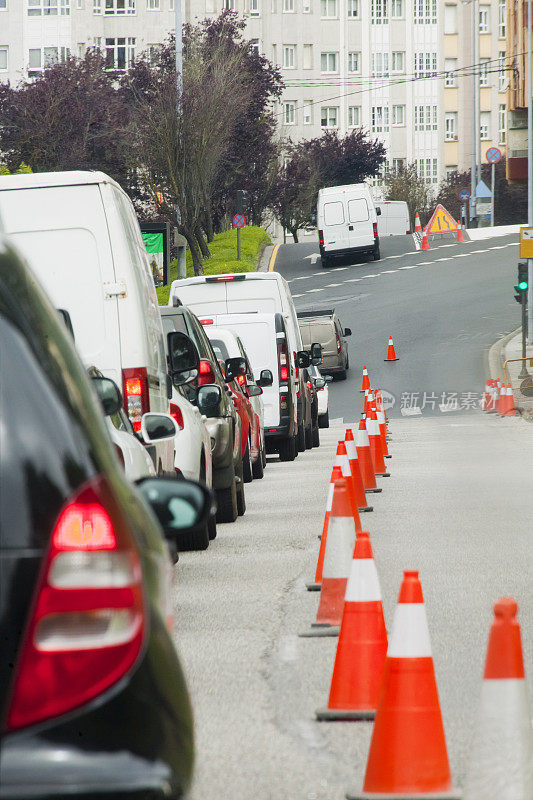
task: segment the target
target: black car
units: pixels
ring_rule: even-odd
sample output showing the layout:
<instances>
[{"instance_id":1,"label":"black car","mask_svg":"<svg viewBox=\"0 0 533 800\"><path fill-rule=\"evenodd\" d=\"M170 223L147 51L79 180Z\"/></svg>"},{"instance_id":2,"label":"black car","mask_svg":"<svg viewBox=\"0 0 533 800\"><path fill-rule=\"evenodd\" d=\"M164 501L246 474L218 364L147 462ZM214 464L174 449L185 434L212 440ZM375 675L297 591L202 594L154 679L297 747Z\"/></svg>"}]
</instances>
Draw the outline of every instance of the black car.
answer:
<instances>
[{"instance_id":1,"label":"black car","mask_svg":"<svg viewBox=\"0 0 533 800\"><path fill-rule=\"evenodd\" d=\"M191 783L194 756L192 715L186 685L168 627L171 608L164 582L171 576L171 563L158 518L175 537L181 524L175 515L176 502L187 524L194 524L205 511L189 495L208 491L197 484L147 478L141 487L154 512L136 487L128 483L107 434L98 401L62 322L13 249L0 237L0 799L59 798L125 800L187 797ZM111 380L100 398L111 407L115 402Z\"/></svg>"}]
</instances>

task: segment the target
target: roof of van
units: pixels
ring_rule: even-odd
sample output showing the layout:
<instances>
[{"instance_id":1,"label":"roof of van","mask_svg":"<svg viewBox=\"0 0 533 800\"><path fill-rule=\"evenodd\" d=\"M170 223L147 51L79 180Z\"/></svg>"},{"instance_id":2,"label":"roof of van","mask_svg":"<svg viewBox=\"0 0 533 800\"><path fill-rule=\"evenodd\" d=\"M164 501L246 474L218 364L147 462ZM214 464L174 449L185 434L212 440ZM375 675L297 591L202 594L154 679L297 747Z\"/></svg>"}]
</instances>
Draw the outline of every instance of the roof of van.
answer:
<instances>
[{"instance_id":1,"label":"roof of van","mask_svg":"<svg viewBox=\"0 0 533 800\"><path fill-rule=\"evenodd\" d=\"M117 182L101 171L87 171L77 170L75 171L69 171L47 172L0 176L0 190L12 190L17 189L55 187L59 186L82 185L108 183L113 185L120 189L121 188Z\"/></svg>"},{"instance_id":2,"label":"roof of van","mask_svg":"<svg viewBox=\"0 0 533 800\"><path fill-rule=\"evenodd\" d=\"M232 279L236 279L237 281L257 279L262 280L277 280L284 277L276 272L254 272L252 273L226 273L218 275L196 276L177 280L172 282L172 286L182 286L210 282L214 283L218 281L222 283L226 282Z\"/></svg>"},{"instance_id":3,"label":"roof of van","mask_svg":"<svg viewBox=\"0 0 533 800\"><path fill-rule=\"evenodd\" d=\"M343 185L320 188L319 193L324 194L334 194L339 192L344 191L363 188L369 190L369 186L365 183L357 183L355 184Z\"/></svg>"}]
</instances>

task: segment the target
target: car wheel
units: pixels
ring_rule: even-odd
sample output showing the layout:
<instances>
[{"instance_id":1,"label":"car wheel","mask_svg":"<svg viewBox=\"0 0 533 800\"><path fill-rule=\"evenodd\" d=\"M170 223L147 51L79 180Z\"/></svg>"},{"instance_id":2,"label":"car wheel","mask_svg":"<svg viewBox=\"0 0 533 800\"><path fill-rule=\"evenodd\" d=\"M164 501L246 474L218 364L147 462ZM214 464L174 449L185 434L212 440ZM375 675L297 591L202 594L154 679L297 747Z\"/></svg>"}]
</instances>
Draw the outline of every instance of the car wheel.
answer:
<instances>
[{"instance_id":1,"label":"car wheel","mask_svg":"<svg viewBox=\"0 0 533 800\"><path fill-rule=\"evenodd\" d=\"M312 432L312 446L315 447L319 447L320 445L320 441L319 424L317 419L317 424L313 427Z\"/></svg>"},{"instance_id":2,"label":"car wheel","mask_svg":"<svg viewBox=\"0 0 533 800\"><path fill-rule=\"evenodd\" d=\"M378 246L374 248L373 255L373 260L376 261L380 260L380 249L379 244Z\"/></svg>"},{"instance_id":3,"label":"car wheel","mask_svg":"<svg viewBox=\"0 0 533 800\"><path fill-rule=\"evenodd\" d=\"M217 509L216 522L234 522L237 518L238 514L237 501L237 493L235 476L233 474L231 485L224 489L220 489L216 490L217 504Z\"/></svg>"},{"instance_id":4,"label":"car wheel","mask_svg":"<svg viewBox=\"0 0 533 800\"><path fill-rule=\"evenodd\" d=\"M208 524L208 530L209 538L210 540L214 540L216 538L217 534L216 520L216 516L212 516L209 521Z\"/></svg>"},{"instance_id":5,"label":"car wheel","mask_svg":"<svg viewBox=\"0 0 533 800\"><path fill-rule=\"evenodd\" d=\"M330 267L331 262L324 256L322 256L321 259L321 263L323 268L326 269Z\"/></svg>"},{"instance_id":6,"label":"car wheel","mask_svg":"<svg viewBox=\"0 0 533 800\"><path fill-rule=\"evenodd\" d=\"M305 443L306 449L312 449L313 445L313 430L312 425L307 429L305 431Z\"/></svg>"},{"instance_id":7,"label":"car wheel","mask_svg":"<svg viewBox=\"0 0 533 800\"><path fill-rule=\"evenodd\" d=\"M244 482L240 482L237 488L237 508L239 516L243 516L246 510L246 506L245 491Z\"/></svg>"},{"instance_id":8,"label":"car wheel","mask_svg":"<svg viewBox=\"0 0 533 800\"><path fill-rule=\"evenodd\" d=\"M349 357L347 354L345 369L348 370L349 368Z\"/></svg>"},{"instance_id":9,"label":"car wheel","mask_svg":"<svg viewBox=\"0 0 533 800\"><path fill-rule=\"evenodd\" d=\"M336 373L336 380L337 380L341 381L346 380L347 376L346 368Z\"/></svg>"},{"instance_id":10,"label":"car wheel","mask_svg":"<svg viewBox=\"0 0 533 800\"><path fill-rule=\"evenodd\" d=\"M297 446L298 452L303 452L306 450L305 431L303 424L298 426L297 441Z\"/></svg>"},{"instance_id":11,"label":"car wheel","mask_svg":"<svg viewBox=\"0 0 533 800\"><path fill-rule=\"evenodd\" d=\"M243 457L243 479L245 483L250 483L253 479L253 475L251 458L250 451L250 442L248 439L247 443L245 453Z\"/></svg>"},{"instance_id":12,"label":"car wheel","mask_svg":"<svg viewBox=\"0 0 533 800\"><path fill-rule=\"evenodd\" d=\"M319 428L329 428L329 408L325 415L324 414L320 416L319 415L318 422Z\"/></svg>"},{"instance_id":13,"label":"car wheel","mask_svg":"<svg viewBox=\"0 0 533 800\"><path fill-rule=\"evenodd\" d=\"M279 451L280 461L285 462L293 461L296 457L297 451L296 441L296 437L288 437L281 440L279 446Z\"/></svg>"},{"instance_id":14,"label":"car wheel","mask_svg":"<svg viewBox=\"0 0 533 800\"><path fill-rule=\"evenodd\" d=\"M263 446L262 441L260 436L259 447L259 451L258 456L252 467L253 479L259 479L263 478L264 474L264 470L263 457L264 459L263 450Z\"/></svg>"},{"instance_id":15,"label":"car wheel","mask_svg":"<svg viewBox=\"0 0 533 800\"><path fill-rule=\"evenodd\" d=\"M264 438L262 441L262 459L263 469L266 467L267 463L266 452L266 448Z\"/></svg>"},{"instance_id":16,"label":"car wheel","mask_svg":"<svg viewBox=\"0 0 533 800\"><path fill-rule=\"evenodd\" d=\"M205 550L208 548L210 539L208 527L208 523L206 523L201 530L194 533L180 535L177 545L180 551L189 551L193 550L196 551Z\"/></svg>"}]
</instances>

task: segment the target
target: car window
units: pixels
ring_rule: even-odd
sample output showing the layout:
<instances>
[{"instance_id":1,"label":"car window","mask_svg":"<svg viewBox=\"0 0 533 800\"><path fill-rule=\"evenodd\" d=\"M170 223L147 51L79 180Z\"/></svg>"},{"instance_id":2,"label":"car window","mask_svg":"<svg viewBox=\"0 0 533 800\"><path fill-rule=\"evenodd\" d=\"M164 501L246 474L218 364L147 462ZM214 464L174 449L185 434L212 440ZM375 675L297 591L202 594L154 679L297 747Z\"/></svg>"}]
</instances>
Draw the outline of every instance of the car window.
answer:
<instances>
[{"instance_id":1,"label":"car window","mask_svg":"<svg viewBox=\"0 0 533 800\"><path fill-rule=\"evenodd\" d=\"M341 201L325 203L324 208L324 217L326 226L332 226L341 224L345 222L344 213L344 207Z\"/></svg>"},{"instance_id":2,"label":"car window","mask_svg":"<svg viewBox=\"0 0 533 800\"><path fill-rule=\"evenodd\" d=\"M357 199L353 199L348 202L349 223L355 223L369 220L369 211L367 202L365 198L361 198Z\"/></svg>"},{"instance_id":3,"label":"car window","mask_svg":"<svg viewBox=\"0 0 533 800\"><path fill-rule=\"evenodd\" d=\"M225 344L222 340L214 339L210 339L210 341L216 357L221 360L225 362L230 357L227 348Z\"/></svg>"},{"instance_id":4,"label":"car window","mask_svg":"<svg viewBox=\"0 0 533 800\"><path fill-rule=\"evenodd\" d=\"M196 318L191 314L187 315L188 332L196 345L201 359L213 360L213 352L208 338L203 328Z\"/></svg>"}]
</instances>

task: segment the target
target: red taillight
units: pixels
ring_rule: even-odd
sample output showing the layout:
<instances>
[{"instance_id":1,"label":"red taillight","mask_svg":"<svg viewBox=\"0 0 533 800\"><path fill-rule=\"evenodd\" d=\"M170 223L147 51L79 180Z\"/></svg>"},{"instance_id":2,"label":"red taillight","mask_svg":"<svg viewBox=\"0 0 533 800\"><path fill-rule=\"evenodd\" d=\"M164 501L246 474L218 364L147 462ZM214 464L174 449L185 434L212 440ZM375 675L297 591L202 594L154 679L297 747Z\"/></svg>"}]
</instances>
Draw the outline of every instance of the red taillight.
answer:
<instances>
[{"instance_id":1,"label":"red taillight","mask_svg":"<svg viewBox=\"0 0 533 800\"><path fill-rule=\"evenodd\" d=\"M150 410L148 380L146 368L122 369L123 385L124 407L135 431L140 431L142 415Z\"/></svg>"},{"instance_id":2,"label":"red taillight","mask_svg":"<svg viewBox=\"0 0 533 800\"><path fill-rule=\"evenodd\" d=\"M240 386L244 389L246 389L247 385L246 377L244 375L240 375L237 377L237 381Z\"/></svg>"},{"instance_id":3,"label":"red taillight","mask_svg":"<svg viewBox=\"0 0 533 800\"><path fill-rule=\"evenodd\" d=\"M340 354L341 350L341 342L339 337L337 333L336 335L336 339L337 353Z\"/></svg>"},{"instance_id":4,"label":"red taillight","mask_svg":"<svg viewBox=\"0 0 533 800\"><path fill-rule=\"evenodd\" d=\"M290 366L289 361L289 355L287 347L286 340L282 342L278 342L277 348L278 352L278 358L279 380L281 382L287 382L289 379L289 370Z\"/></svg>"},{"instance_id":5,"label":"red taillight","mask_svg":"<svg viewBox=\"0 0 533 800\"><path fill-rule=\"evenodd\" d=\"M235 281L242 281L246 279L246 273L231 275L209 276L204 279L206 283L220 282Z\"/></svg>"},{"instance_id":6,"label":"red taillight","mask_svg":"<svg viewBox=\"0 0 533 800\"><path fill-rule=\"evenodd\" d=\"M72 710L104 692L126 674L134 664L141 650L144 632L144 607L140 561L132 536L103 479L98 478L85 485L62 511L54 528L51 543L18 660L7 721L8 730L25 727Z\"/></svg>"},{"instance_id":7,"label":"red taillight","mask_svg":"<svg viewBox=\"0 0 533 800\"><path fill-rule=\"evenodd\" d=\"M289 374L288 373L288 367L285 365L281 365L279 375L280 373L280 381L288 381Z\"/></svg>"},{"instance_id":8,"label":"red taillight","mask_svg":"<svg viewBox=\"0 0 533 800\"><path fill-rule=\"evenodd\" d=\"M282 410L286 410L288 406L288 396L283 394L281 395L280 396L280 409Z\"/></svg>"},{"instance_id":9,"label":"red taillight","mask_svg":"<svg viewBox=\"0 0 533 800\"><path fill-rule=\"evenodd\" d=\"M313 385L311 381L308 381L307 384L308 388L311 389L313 388Z\"/></svg>"},{"instance_id":10,"label":"red taillight","mask_svg":"<svg viewBox=\"0 0 533 800\"><path fill-rule=\"evenodd\" d=\"M373 225L373 230L374 238L377 238L378 236L378 229L377 222L374 222Z\"/></svg>"},{"instance_id":11,"label":"red taillight","mask_svg":"<svg viewBox=\"0 0 533 800\"><path fill-rule=\"evenodd\" d=\"M215 374L213 370L212 366L209 361L201 360L199 366L198 385L201 386L211 384L215 382Z\"/></svg>"},{"instance_id":12,"label":"red taillight","mask_svg":"<svg viewBox=\"0 0 533 800\"><path fill-rule=\"evenodd\" d=\"M319 244L321 245L325 244L324 243L323 231L321 230L318 231L319 240Z\"/></svg>"},{"instance_id":13,"label":"red taillight","mask_svg":"<svg viewBox=\"0 0 533 800\"><path fill-rule=\"evenodd\" d=\"M202 325L210 325L214 324L213 319L201 319L200 321Z\"/></svg>"},{"instance_id":14,"label":"red taillight","mask_svg":"<svg viewBox=\"0 0 533 800\"><path fill-rule=\"evenodd\" d=\"M234 276L230 275L232 276L217 276L216 280L218 281L216 282L225 282L232 281L235 279Z\"/></svg>"},{"instance_id":15,"label":"red taillight","mask_svg":"<svg viewBox=\"0 0 533 800\"><path fill-rule=\"evenodd\" d=\"M410 230L407 230L406 233L406 235L410 235L411 231L410 233Z\"/></svg>"},{"instance_id":16,"label":"red taillight","mask_svg":"<svg viewBox=\"0 0 533 800\"><path fill-rule=\"evenodd\" d=\"M184 430L184 423L182 411L180 407L174 403L170 403L170 414L178 426L180 430Z\"/></svg>"}]
</instances>

